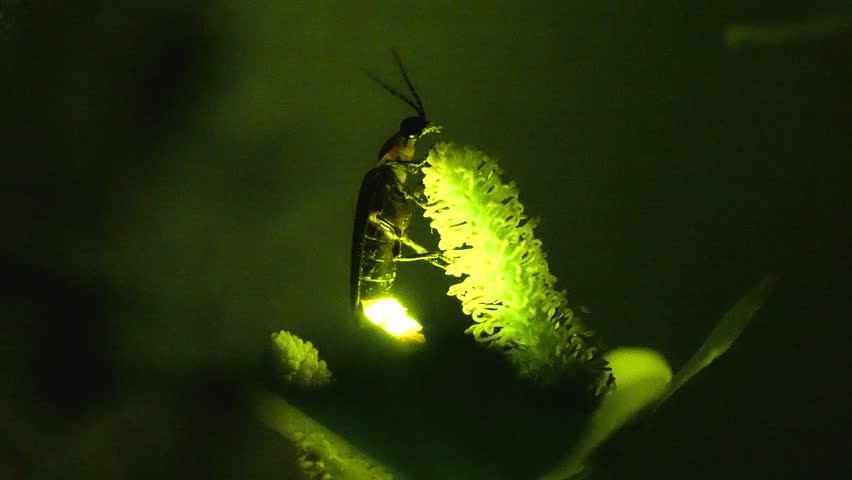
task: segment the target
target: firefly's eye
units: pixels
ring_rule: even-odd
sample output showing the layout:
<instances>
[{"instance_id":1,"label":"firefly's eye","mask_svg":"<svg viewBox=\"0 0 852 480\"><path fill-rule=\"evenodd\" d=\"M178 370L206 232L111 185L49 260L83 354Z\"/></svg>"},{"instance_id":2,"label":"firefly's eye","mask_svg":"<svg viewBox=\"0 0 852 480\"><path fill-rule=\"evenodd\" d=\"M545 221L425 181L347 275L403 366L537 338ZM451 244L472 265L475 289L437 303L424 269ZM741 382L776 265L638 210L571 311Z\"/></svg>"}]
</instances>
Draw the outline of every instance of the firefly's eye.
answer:
<instances>
[{"instance_id":1,"label":"firefly's eye","mask_svg":"<svg viewBox=\"0 0 852 480\"><path fill-rule=\"evenodd\" d=\"M428 123L423 117L409 117L400 122L399 133L402 137L415 138L419 138L422 134L424 129L427 127Z\"/></svg>"}]
</instances>

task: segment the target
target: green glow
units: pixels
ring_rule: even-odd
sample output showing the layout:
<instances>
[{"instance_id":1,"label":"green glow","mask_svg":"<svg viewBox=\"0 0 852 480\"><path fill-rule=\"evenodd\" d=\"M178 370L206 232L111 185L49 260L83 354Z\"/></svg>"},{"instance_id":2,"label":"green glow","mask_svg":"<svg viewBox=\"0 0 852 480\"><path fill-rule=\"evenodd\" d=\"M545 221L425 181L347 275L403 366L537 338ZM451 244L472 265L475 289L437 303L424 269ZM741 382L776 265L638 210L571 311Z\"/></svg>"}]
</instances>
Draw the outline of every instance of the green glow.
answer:
<instances>
[{"instance_id":1,"label":"green glow","mask_svg":"<svg viewBox=\"0 0 852 480\"><path fill-rule=\"evenodd\" d=\"M619 348L605 354L568 306L565 292L555 289L556 278L550 273L541 244L533 235L535 223L526 217L515 184L501 182L502 171L494 160L474 149L439 143L429 152L428 165L423 168L426 203L424 216L432 219L431 225L441 236L439 247L448 262L446 274L463 278L447 292L461 300L463 313L471 316L474 322L466 331L483 344L506 352L521 374L543 385L570 378L584 382L601 399L573 450L540 480L561 480L583 476L586 459L615 432L650 407L659 405L732 346L771 292L776 279L767 276L731 308L711 332L703 344L675 376L663 355L648 348ZM336 447L338 439L285 402L272 399L265 404L267 422L304 449L307 473L330 474L329 465L342 475L348 473L344 453L348 447ZM405 308L392 297L363 302L364 314L372 322L402 341L425 341L420 323L409 317ZM283 332L274 337L285 365L289 365L291 382L326 366L316 356L311 345Z\"/></svg>"},{"instance_id":2,"label":"green glow","mask_svg":"<svg viewBox=\"0 0 852 480\"><path fill-rule=\"evenodd\" d=\"M771 293L776 281L775 277L767 276L741 298L720 320L699 349L673 377L671 369L662 355L650 349L634 348L622 348L611 351L605 355L612 369L617 386L605 397L587 425L583 435L568 457L542 478L542 480L557 480L571 477L581 473L587 457L612 434L646 408L652 405L659 406L696 374L726 352L743 331Z\"/></svg>"},{"instance_id":3,"label":"green glow","mask_svg":"<svg viewBox=\"0 0 852 480\"><path fill-rule=\"evenodd\" d=\"M389 297L385 298L362 302L365 316L373 323L381 327L387 332L401 341L421 343L425 342L425 337L420 333L422 326L414 319L408 316L407 311L396 299Z\"/></svg>"},{"instance_id":4,"label":"green glow","mask_svg":"<svg viewBox=\"0 0 852 480\"><path fill-rule=\"evenodd\" d=\"M299 453L299 465L306 478L345 480L390 480L400 477L379 462L369 457L345 440L280 397L260 391L255 397L255 408L264 424L278 432L297 446Z\"/></svg>"},{"instance_id":5,"label":"green glow","mask_svg":"<svg viewBox=\"0 0 852 480\"><path fill-rule=\"evenodd\" d=\"M608 352L605 356L609 363L616 381L616 387L602 400L600 405L588 423L582 437L573 450L570 456L541 478L541 480L559 480L576 475L582 471L587 457L613 433L662 396L672 376L672 370L663 356L654 350L642 348L624 347Z\"/></svg>"},{"instance_id":6,"label":"green glow","mask_svg":"<svg viewBox=\"0 0 852 480\"><path fill-rule=\"evenodd\" d=\"M318 352L309 341L305 341L293 334L282 330L271 335L274 346L279 356L279 363L286 383L304 388L320 387L328 384L331 380L331 373L327 367L326 362L319 359Z\"/></svg>"},{"instance_id":7,"label":"green glow","mask_svg":"<svg viewBox=\"0 0 852 480\"><path fill-rule=\"evenodd\" d=\"M761 307L772 291L776 282L776 277L767 276L741 298L722 318L714 328L701 346L677 373L670 384L664 397L660 399L660 404L667 399L697 373L709 365L717 358L726 352L747 326L755 314Z\"/></svg>"},{"instance_id":8,"label":"green glow","mask_svg":"<svg viewBox=\"0 0 852 480\"><path fill-rule=\"evenodd\" d=\"M722 32L722 43L729 48L782 45L806 41L829 35L836 35L852 29L852 15L846 14L830 14L810 17L797 22L778 24L757 24L753 25L745 24L732 24L725 27Z\"/></svg>"},{"instance_id":9,"label":"green glow","mask_svg":"<svg viewBox=\"0 0 852 480\"><path fill-rule=\"evenodd\" d=\"M545 384L580 374L595 393L602 393L609 383L609 377L602 368L604 364L588 330L583 327L568 305L565 292L555 289L556 277L550 273L540 241L535 238L533 230L536 222L527 218L514 183L502 183L502 170L494 159L472 148L440 142L431 149L424 172L424 193L428 200L424 215L432 219L431 225L440 235L439 247L450 262L446 270L447 275L465 278L449 288L448 294L461 300L463 312L476 322L466 330L478 341L508 354L523 375Z\"/></svg>"}]
</instances>

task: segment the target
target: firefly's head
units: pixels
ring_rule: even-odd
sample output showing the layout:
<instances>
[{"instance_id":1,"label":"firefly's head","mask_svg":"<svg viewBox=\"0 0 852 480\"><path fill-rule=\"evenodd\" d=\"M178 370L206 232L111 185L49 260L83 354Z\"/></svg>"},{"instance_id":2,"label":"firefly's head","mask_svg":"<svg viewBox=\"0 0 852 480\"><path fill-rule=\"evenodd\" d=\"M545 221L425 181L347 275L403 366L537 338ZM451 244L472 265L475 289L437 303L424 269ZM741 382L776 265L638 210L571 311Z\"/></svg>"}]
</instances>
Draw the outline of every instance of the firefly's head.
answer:
<instances>
[{"instance_id":1,"label":"firefly's head","mask_svg":"<svg viewBox=\"0 0 852 480\"><path fill-rule=\"evenodd\" d=\"M443 130L441 126L431 123L421 116L409 117L405 119L400 123L398 134L396 135L407 142L412 142L429 133L439 133Z\"/></svg>"},{"instance_id":2,"label":"firefly's head","mask_svg":"<svg viewBox=\"0 0 852 480\"><path fill-rule=\"evenodd\" d=\"M417 139L425 133L430 124L426 119L420 116L414 116L403 119L400 123L398 134L402 137L410 139Z\"/></svg>"}]
</instances>

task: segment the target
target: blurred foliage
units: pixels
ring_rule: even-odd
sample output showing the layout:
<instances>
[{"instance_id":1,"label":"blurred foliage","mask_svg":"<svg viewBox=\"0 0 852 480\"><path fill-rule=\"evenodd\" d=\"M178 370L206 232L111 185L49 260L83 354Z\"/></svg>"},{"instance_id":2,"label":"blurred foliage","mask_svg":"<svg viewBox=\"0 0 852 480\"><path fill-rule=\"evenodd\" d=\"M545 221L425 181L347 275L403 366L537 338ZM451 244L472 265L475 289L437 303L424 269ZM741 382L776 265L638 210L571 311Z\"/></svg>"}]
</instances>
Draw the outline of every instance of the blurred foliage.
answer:
<instances>
[{"instance_id":1,"label":"blurred foliage","mask_svg":"<svg viewBox=\"0 0 852 480\"><path fill-rule=\"evenodd\" d=\"M734 48L776 46L809 41L813 41L822 37L837 35L852 29L852 12L837 14L812 16L795 22L779 24L732 24L725 27L722 32L722 43L729 48Z\"/></svg>"},{"instance_id":2,"label":"blurred foliage","mask_svg":"<svg viewBox=\"0 0 852 480\"><path fill-rule=\"evenodd\" d=\"M230 157L209 142L225 94L216 84L229 77L217 62L228 54L223 38L235 38L221 4L208 2L202 10L193 2L172 2L4 2L0 7L0 105L0 141L5 172L0 183L4 220L9 232L0 241L0 259L3 269L0 305L4 305L0 364L0 436L5 440L0 459L1 478L170 478L200 475L211 478L287 477L295 462L292 447L257 422L246 397L249 387L265 375L265 345L272 322L247 321L259 312L239 296L266 295L253 284L241 286L240 271L254 271L259 278L270 273L247 265L251 258L223 255L250 245L234 238L225 246L220 239L246 222L228 209L222 190L203 190L213 182L187 182L180 175L229 168ZM245 182L267 178L265 173L243 171Z\"/></svg>"},{"instance_id":3,"label":"blurred foliage","mask_svg":"<svg viewBox=\"0 0 852 480\"><path fill-rule=\"evenodd\" d=\"M313 388L325 386L331 381L332 374L328 369L325 361L319 359L319 354L310 341L306 341L288 332L281 330L270 335L279 359L279 365L282 370L283 379L286 383L295 385L302 388Z\"/></svg>"}]
</instances>

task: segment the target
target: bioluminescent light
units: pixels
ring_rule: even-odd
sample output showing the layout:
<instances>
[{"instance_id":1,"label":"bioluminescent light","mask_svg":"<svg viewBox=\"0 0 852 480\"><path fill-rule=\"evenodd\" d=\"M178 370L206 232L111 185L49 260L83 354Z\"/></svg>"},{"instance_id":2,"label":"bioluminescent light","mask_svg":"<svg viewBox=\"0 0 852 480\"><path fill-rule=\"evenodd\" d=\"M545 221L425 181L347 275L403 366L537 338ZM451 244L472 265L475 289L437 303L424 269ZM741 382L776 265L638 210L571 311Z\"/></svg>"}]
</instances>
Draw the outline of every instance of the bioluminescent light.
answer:
<instances>
[{"instance_id":1,"label":"bioluminescent light","mask_svg":"<svg viewBox=\"0 0 852 480\"><path fill-rule=\"evenodd\" d=\"M365 316L373 323L379 326L395 337L403 341L421 343L425 342L425 338L420 332L422 326L414 319L408 316L407 311L400 303L399 301L391 297L373 300L363 301L364 311Z\"/></svg>"}]
</instances>

